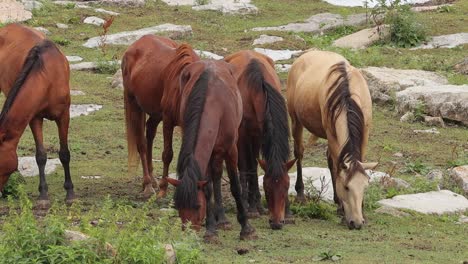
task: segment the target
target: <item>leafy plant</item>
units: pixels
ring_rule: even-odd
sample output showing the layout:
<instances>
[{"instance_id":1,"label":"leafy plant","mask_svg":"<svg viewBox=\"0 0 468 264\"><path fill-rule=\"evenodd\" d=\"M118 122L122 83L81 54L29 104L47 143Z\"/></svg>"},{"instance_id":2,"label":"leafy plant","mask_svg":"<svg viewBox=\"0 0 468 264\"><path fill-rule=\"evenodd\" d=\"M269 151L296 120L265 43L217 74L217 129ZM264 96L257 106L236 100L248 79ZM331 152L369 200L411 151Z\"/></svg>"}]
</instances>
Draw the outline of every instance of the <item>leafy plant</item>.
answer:
<instances>
[{"instance_id":1,"label":"leafy plant","mask_svg":"<svg viewBox=\"0 0 468 264\"><path fill-rule=\"evenodd\" d=\"M206 5L211 3L211 0L195 0L195 4L198 5Z\"/></svg>"},{"instance_id":2,"label":"leafy plant","mask_svg":"<svg viewBox=\"0 0 468 264\"><path fill-rule=\"evenodd\" d=\"M63 38L59 36L55 36L51 38L53 42L54 42L60 45L61 46L67 46L72 43L71 42L71 41L67 39Z\"/></svg>"},{"instance_id":3,"label":"leafy plant","mask_svg":"<svg viewBox=\"0 0 468 264\"><path fill-rule=\"evenodd\" d=\"M341 254L335 253L334 253L330 250L322 252L319 255L313 258L313 261L326 261L330 260L335 262L341 260L342 258Z\"/></svg>"},{"instance_id":4,"label":"leafy plant","mask_svg":"<svg viewBox=\"0 0 468 264\"><path fill-rule=\"evenodd\" d=\"M102 74L114 74L120 67L119 63L116 61L111 61L99 60L97 63L95 72Z\"/></svg>"},{"instance_id":5,"label":"leafy plant","mask_svg":"<svg viewBox=\"0 0 468 264\"><path fill-rule=\"evenodd\" d=\"M102 31L99 32L99 36L100 40L99 43L99 47L103 55L106 55L107 41L106 43L109 29L113 23L114 19L114 16L110 16L109 18L105 19L105 21L102 26Z\"/></svg>"},{"instance_id":6,"label":"leafy plant","mask_svg":"<svg viewBox=\"0 0 468 264\"><path fill-rule=\"evenodd\" d=\"M23 177L19 172L16 172L11 175L10 176L6 185L4 188L3 192L3 196L6 197L9 195L13 196L14 198L18 198L19 194L19 187L25 183L25 179Z\"/></svg>"},{"instance_id":7,"label":"leafy plant","mask_svg":"<svg viewBox=\"0 0 468 264\"><path fill-rule=\"evenodd\" d=\"M429 170L429 168L419 160L418 160L414 162L409 162L407 163L403 172L408 173L426 174Z\"/></svg>"},{"instance_id":8,"label":"leafy plant","mask_svg":"<svg viewBox=\"0 0 468 264\"><path fill-rule=\"evenodd\" d=\"M336 209L334 206L328 203L320 201L321 202L309 202L304 205L298 204L291 204L291 210L294 214L299 216L303 218L330 220L334 218Z\"/></svg>"}]
</instances>

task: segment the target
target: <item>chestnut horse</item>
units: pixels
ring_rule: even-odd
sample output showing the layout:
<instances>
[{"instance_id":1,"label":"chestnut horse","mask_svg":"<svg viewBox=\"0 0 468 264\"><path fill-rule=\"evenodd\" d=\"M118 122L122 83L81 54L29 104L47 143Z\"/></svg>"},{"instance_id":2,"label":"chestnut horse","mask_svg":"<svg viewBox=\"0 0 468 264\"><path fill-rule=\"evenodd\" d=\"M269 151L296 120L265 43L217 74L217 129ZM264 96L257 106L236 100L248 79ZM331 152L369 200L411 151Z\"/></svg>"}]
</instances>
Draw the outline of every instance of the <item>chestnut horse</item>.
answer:
<instances>
[{"instance_id":1,"label":"chestnut horse","mask_svg":"<svg viewBox=\"0 0 468 264\"><path fill-rule=\"evenodd\" d=\"M160 183L161 191L160 196L164 196L167 188L167 183L168 169L173 157L172 140L174 127L180 124L179 115L179 104L180 92L178 79L181 71L187 65L199 59L191 47L185 44L179 45L170 39L151 35L145 35L129 47L123 56L122 65L127 136L129 174L134 174L138 165L138 153L142 164L143 172L143 193L145 197L149 197L155 192L152 185L156 185L153 175L152 152L154 139L157 127L162 119L163 123L164 148L162 157L164 165L163 172L163 179ZM150 115L145 125L145 118L146 114ZM146 141L145 138L145 127L146 125Z\"/></svg>"},{"instance_id":2,"label":"chestnut horse","mask_svg":"<svg viewBox=\"0 0 468 264\"><path fill-rule=\"evenodd\" d=\"M7 96L0 115L0 192L10 176L17 169L18 159L16 151L20 138L28 124L32 131L36 147L36 160L40 174L38 206L47 208L49 206L48 189L44 171L47 160L47 154L43 144L43 134L42 127L44 117L57 123L60 143L59 157L65 172L65 180L64 187L66 191L66 201L71 202L74 198L74 191L69 169L70 155L68 146L69 110L70 105L69 66L67 59L54 43L46 39L42 33L18 24L11 24L0 29L0 62L0 90Z\"/></svg>"},{"instance_id":3,"label":"chestnut horse","mask_svg":"<svg viewBox=\"0 0 468 264\"><path fill-rule=\"evenodd\" d=\"M223 61L208 60L196 62L186 67L182 73L180 81L182 92L180 114L183 121L183 138L178 160L177 168L178 180L169 178L168 182L176 186L174 198L175 204L183 223L191 222L194 229L199 230L206 215L206 228L205 239L209 241L217 238L214 208L211 199L212 183L220 181L223 169L223 161L225 161L230 183L231 191L237 205L237 218L242 227L240 234L241 239L252 238L255 234L255 229L250 226L245 208L241 200L241 192L237 169L238 156L237 149L238 130L242 117L242 103L233 73L232 66Z\"/></svg>"},{"instance_id":4,"label":"chestnut horse","mask_svg":"<svg viewBox=\"0 0 468 264\"><path fill-rule=\"evenodd\" d=\"M294 62L288 77L287 90L288 109L292 122L292 130L294 141L294 154L297 159L297 181L295 186L299 200L304 200L304 188L302 178L302 160L304 148L302 140L303 126L312 133L312 142L316 141L318 137L328 140L327 160L331 173L334 192L334 200L338 207L338 211L342 214L344 209L344 219L350 229L360 229L365 222L362 210L364 194L365 190L369 183L369 178L364 169L373 169L377 163L361 163L365 156L372 116L372 102L367 84L359 70L350 65L348 61L340 55L332 52L322 51L311 51L304 54Z\"/></svg>"},{"instance_id":5,"label":"chestnut horse","mask_svg":"<svg viewBox=\"0 0 468 264\"><path fill-rule=\"evenodd\" d=\"M243 117L239 132L239 138L238 142L240 179L243 190L243 203L249 205L249 214L254 215L262 212L261 200L258 183L257 166L257 159L259 159L260 149L265 160L258 160L265 173L263 180L264 189L270 216L270 225L272 229L281 229L285 216L285 210L288 198L289 180L288 170L294 164L294 160L288 162L289 154L289 129L287 116L286 103L281 93L281 84L275 70L273 61L268 57L254 51L240 51L225 58L225 60L235 66L238 86L243 101Z\"/></svg>"}]
</instances>

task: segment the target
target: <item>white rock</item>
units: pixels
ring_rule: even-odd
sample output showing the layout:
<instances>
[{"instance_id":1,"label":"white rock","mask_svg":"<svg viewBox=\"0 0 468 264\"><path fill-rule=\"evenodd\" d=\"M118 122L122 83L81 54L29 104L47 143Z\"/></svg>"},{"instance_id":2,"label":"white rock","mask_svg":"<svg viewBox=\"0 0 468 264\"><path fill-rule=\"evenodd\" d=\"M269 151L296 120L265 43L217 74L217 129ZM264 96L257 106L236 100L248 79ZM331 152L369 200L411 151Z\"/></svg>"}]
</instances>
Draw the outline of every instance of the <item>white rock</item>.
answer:
<instances>
[{"instance_id":1,"label":"white rock","mask_svg":"<svg viewBox=\"0 0 468 264\"><path fill-rule=\"evenodd\" d=\"M97 12L106 14L114 16L118 16L119 14L119 13L111 11L106 10L101 8L96 8L98 9L93 9Z\"/></svg>"},{"instance_id":2,"label":"white rock","mask_svg":"<svg viewBox=\"0 0 468 264\"><path fill-rule=\"evenodd\" d=\"M233 2L235 3L224 3L220 4L214 3L203 5L193 6L192 9L197 11L210 10L222 12L224 14L257 14L259 9L255 6L251 4L247 3L237 3Z\"/></svg>"},{"instance_id":3,"label":"white rock","mask_svg":"<svg viewBox=\"0 0 468 264\"><path fill-rule=\"evenodd\" d=\"M424 117L424 121L427 125L432 126L446 127L445 126L445 124L442 118L441 117L425 116Z\"/></svg>"},{"instance_id":4,"label":"white rock","mask_svg":"<svg viewBox=\"0 0 468 264\"><path fill-rule=\"evenodd\" d=\"M32 13L29 11L25 10L25 8L22 3L18 2L14 0L4 0L0 2L0 23L21 22L26 21L32 18Z\"/></svg>"},{"instance_id":5,"label":"white rock","mask_svg":"<svg viewBox=\"0 0 468 264\"><path fill-rule=\"evenodd\" d=\"M46 35L50 35L51 33L49 30L43 27L34 27L34 29L39 30L37 31L41 32Z\"/></svg>"},{"instance_id":6,"label":"white rock","mask_svg":"<svg viewBox=\"0 0 468 264\"><path fill-rule=\"evenodd\" d=\"M41 2L37 1L22 0L21 2L24 4L24 8L29 11L31 11L35 9L39 9L42 8L43 4Z\"/></svg>"},{"instance_id":7,"label":"white rock","mask_svg":"<svg viewBox=\"0 0 468 264\"><path fill-rule=\"evenodd\" d=\"M257 52L261 53L270 57L273 61L286 60L290 59L294 56L297 56L303 52L302 50L275 50L260 48L255 48L254 50Z\"/></svg>"},{"instance_id":8,"label":"white rock","mask_svg":"<svg viewBox=\"0 0 468 264\"><path fill-rule=\"evenodd\" d=\"M468 216L462 215L461 215L459 221L457 222L461 224L468 223Z\"/></svg>"},{"instance_id":9,"label":"white rock","mask_svg":"<svg viewBox=\"0 0 468 264\"><path fill-rule=\"evenodd\" d=\"M258 45L269 44L285 40L281 37L275 36L271 36L262 34L260 37L254 40L253 45Z\"/></svg>"},{"instance_id":10,"label":"white rock","mask_svg":"<svg viewBox=\"0 0 468 264\"><path fill-rule=\"evenodd\" d=\"M70 93L70 95L75 96L84 95L86 94L82 91L76 90L71 90Z\"/></svg>"},{"instance_id":11,"label":"white rock","mask_svg":"<svg viewBox=\"0 0 468 264\"><path fill-rule=\"evenodd\" d=\"M81 176L82 179L100 179L103 177L99 176Z\"/></svg>"},{"instance_id":12,"label":"white rock","mask_svg":"<svg viewBox=\"0 0 468 264\"><path fill-rule=\"evenodd\" d=\"M436 169L435 170L431 170L426 176L427 179L433 181L440 181L442 180L444 175L443 171Z\"/></svg>"},{"instance_id":13,"label":"white rock","mask_svg":"<svg viewBox=\"0 0 468 264\"><path fill-rule=\"evenodd\" d=\"M90 104L82 104L76 105L72 104L70 107L70 118L72 118L82 116L86 116L95 111L97 111L101 109L102 107L102 105Z\"/></svg>"},{"instance_id":14,"label":"white rock","mask_svg":"<svg viewBox=\"0 0 468 264\"><path fill-rule=\"evenodd\" d=\"M468 165L466 165L462 166L456 167L451 170L451 176L464 191L464 192L468 194Z\"/></svg>"},{"instance_id":15,"label":"white rock","mask_svg":"<svg viewBox=\"0 0 468 264\"><path fill-rule=\"evenodd\" d=\"M329 13L322 13L320 14L314 15L302 23L291 23L286 25L273 27L259 27L251 29L254 31L282 31L303 32L318 33L326 31L340 26L347 25L360 25L366 23L366 14L358 14L350 15L344 19L341 15Z\"/></svg>"},{"instance_id":16,"label":"white rock","mask_svg":"<svg viewBox=\"0 0 468 264\"><path fill-rule=\"evenodd\" d=\"M440 134L440 132L435 128L430 128L432 129L420 130L413 130L414 133L418 134L422 133L425 134L423 133L432 134Z\"/></svg>"},{"instance_id":17,"label":"white rock","mask_svg":"<svg viewBox=\"0 0 468 264\"><path fill-rule=\"evenodd\" d=\"M414 116L413 112L409 111L404 114L404 115L400 117L400 122L409 122L413 120L414 120L415 116Z\"/></svg>"},{"instance_id":18,"label":"white rock","mask_svg":"<svg viewBox=\"0 0 468 264\"><path fill-rule=\"evenodd\" d=\"M209 59L220 60L224 58L224 57L208 51L195 50L195 53L201 57L201 58L205 59Z\"/></svg>"},{"instance_id":19,"label":"white rock","mask_svg":"<svg viewBox=\"0 0 468 264\"><path fill-rule=\"evenodd\" d=\"M412 48L412 50L417 49L423 49L444 48L452 48L456 47L460 45L463 45L468 43L468 33L458 33L456 34L444 35L432 37L432 41L431 39L427 44L424 44L418 47Z\"/></svg>"},{"instance_id":20,"label":"white rock","mask_svg":"<svg viewBox=\"0 0 468 264\"><path fill-rule=\"evenodd\" d=\"M344 48L361 49L365 48L373 44L383 38L389 36L390 32L388 26L379 26L381 27L376 27L362 30L346 36L340 38L334 41L332 45L338 47Z\"/></svg>"},{"instance_id":21,"label":"white rock","mask_svg":"<svg viewBox=\"0 0 468 264\"><path fill-rule=\"evenodd\" d=\"M333 5L340 6L347 6L352 7L359 6L364 7L365 5L365 1L363 0L323 0L326 2ZM432 0L406 0L405 3L414 4L418 4L425 3L430 1ZM378 4L378 0L369 0L367 6L369 7L373 7ZM395 1L391 0L387 0L387 4L389 4Z\"/></svg>"},{"instance_id":22,"label":"white rock","mask_svg":"<svg viewBox=\"0 0 468 264\"><path fill-rule=\"evenodd\" d=\"M88 17L84 19L83 23L87 24L91 24L94 25L99 26L103 25L105 22L105 20L101 18L93 16L89 17Z\"/></svg>"},{"instance_id":23,"label":"white rock","mask_svg":"<svg viewBox=\"0 0 468 264\"><path fill-rule=\"evenodd\" d=\"M35 157L19 157L18 160L18 170L22 176L27 177L39 176L39 170L36 161ZM60 159L56 158L54 159L48 159L46 163L45 170L45 175L53 173L56 169L58 165L61 165Z\"/></svg>"},{"instance_id":24,"label":"white rock","mask_svg":"<svg viewBox=\"0 0 468 264\"><path fill-rule=\"evenodd\" d=\"M83 60L83 58L79 56L66 56L67 60L70 62L79 62Z\"/></svg>"},{"instance_id":25,"label":"white rock","mask_svg":"<svg viewBox=\"0 0 468 264\"><path fill-rule=\"evenodd\" d=\"M275 64L275 68L277 72L281 73L282 72L289 72L292 66L291 64Z\"/></svg>"},{"instance_id":26,"label":"white rock","mask_svg":"<svg viewBox=\"0 0 468 264\"><path fill-rule=\"evenodd\" d=\"M433 191L431 192L396 196L391 199L386 199L378 201L379 205L397 208L413 210L425 214L438 214L453 213L466 210L468 209L468 199L462 196L447 190L443 190L439 191Z\"/></svg>"},{"instance_id":27,"label":"white rock","mask_svg":"<svg viewBox=\"0 0 468 264\"><path fill-rule=\"evenodd\" d=\"M67 240L72 241L82 241L86 240L90 238L91 237L87 235L78 231L66 230L64 230L64 235Z\"/></svg>"},{"instance_id":28,"label":"white rock","mask_svg":"<svg viewBox=\"0 0 468 264\"><path fill-rule=\"evenodd\" d=\"M62 23L58 23L56 24L57 28L63 29L67 29L70 27L67 25Z\"/></svg>"},{"instance_id":29,"label":"white rock","mask_svg":"<svg viewBox=\"0 0 468 264\"><path fill-rule=\"evenodd\" d=\"M398 107L399 112L403 112L413 110L419 107L422 103L424 106L425 113L432 116L439 116L443 118L461 122L468 126L468 85L462 85L458 86L454 85L427 85L421 86L412 87L396 93L397 109Z\"/></svg>"},{"instance_id":30,"label":"white rock","mask_svg":"<svg viewBox=\"0 0 468 264\"><path fill-rule=\"evenodd\" d=\"M114 75L112 78L111 85L112 88L122 89L122 90L124 89L123 82L122 70L120 68Z\"/></svg>"},{"instance_id":31,"label":"white rock","mask_svg":"<svg viewBox=\"0 0 468 264\"><path fill-rule=\"evenodd\" d=\"M131 44L143 36L149 34L154 34L164 32L173 32L177 31L186 34L191 34L192 30L191 26L182 25L166 24L141 29L133 31L127 31L114 34L107 35L105 42L106 44L117 45L129 45ZM102 43L101 37L94 37L87 40L89 41L82 45L89 48L94 48L99 47Z\"/></svg>"},{"instance_id":32,"label":"white rock","mask_svg":"<svg viewBox=\"0 0 468 264\"><path fill-rule=\"evenodd\" d=\"M98 63L96 62L80 62L82 63L71 64L70 67L71 70L84 71L95 71L98 67ZM119 64L120 66L121 61L109 61L106 63L113 64Z\"/></svg>"},{"instance_id":33,"label":"white rock","mask_svg":"<svg viewBox=\"0 0 468 264\"><path fill-rule=\"evenodd\" d=\"M423 6L416 6L411 8L411 11L416 12L424 12L438 10L438 9L447 6L447 7L454 6L451 4L443 4L441 5Z\"/></svg>"}]
</instances>

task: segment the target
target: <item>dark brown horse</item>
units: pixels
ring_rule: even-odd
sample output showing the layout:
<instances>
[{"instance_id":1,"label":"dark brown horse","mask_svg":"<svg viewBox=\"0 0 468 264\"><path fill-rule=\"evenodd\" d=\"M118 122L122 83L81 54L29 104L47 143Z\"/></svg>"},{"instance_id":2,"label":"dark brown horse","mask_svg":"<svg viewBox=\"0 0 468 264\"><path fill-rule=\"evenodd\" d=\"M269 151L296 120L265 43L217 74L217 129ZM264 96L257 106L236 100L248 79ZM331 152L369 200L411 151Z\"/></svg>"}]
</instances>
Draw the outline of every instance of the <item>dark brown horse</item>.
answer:
<instances>
[{"instance_id":1,"label":"dark brown horse","mask_svg":"<svg viewBox=\"0 0 468 264\"><path fill-rule=\"evenodd\" d=\"M180 73L185 66L199 59L191 47L185 44L179 45L175 42L167 38L150 35L145 35L129 47L123 57L122 66L127 134L129 174L134 174L138 165L138 153L142 164L144 196L149 197L154 193L153 185L157 185L153 176L152 153L153 143L157 127L162 119L164 140L163 161L164 165L160 196L164 196L167 189L167 183L168 169L173 157L172 140L174 127L180 124L179 115L179 101L180 97L179 80ZM149 117L145 125L146 113ZM145 137L145 127L146 125L146 140Z\"/></svg>"},{"instance_id":2,"label":"dark brown horse","mask_svg":"<svg viewBox=\"0 0 468 264\"><path fill-rule=\"evenodd\" d=\"M69 170L70 154L68 147L69 112L70 102L69 75L69 65L67 59L54 43L46 39L42 33L18 24L11 24L0 29L0 90L7 96L0 115L0 192L10 176L17 169L18 161L16 150L21 136L29 123L36 145L36 158L40 176L38 206L43 207L49 207L48 189L44 171L47 160L47 154L43 144L43 136L42 127L44 118L55 121L58 127L60 143L59 157L65 172L66 201L71 202L74 198L73 186Z\"/></svg>"},{"instance_id":3,"label":"dark brown horse","mask_svg":"<svg viewBox=\"0 0 468 264\"><path fill-rule=\"evenodd\" d=\"M243 117L239 132L238 148L239 152L239 167L241 183L243 190L243 203L249 205L249 213L257 214L262 211L261 199L258 184L257 159L265 173L263 185L270 215L270 225L272 229L281 229L285 218L285 209L288 202L289 177L288 172L295 160L288 162L289 152L289 129L287 115L286 104L281 92L280 80L276 73L273 62L268 56L252 51L240 51L225 58L226 61L236 66L237 81L243 104ZM264 160L259 160L260 149Z\"/></svg>"},{"instance_id":4,"label":"dark brown horse","mask_svg":"<svg viewBox=\"0 0 468 264\"><path fill-rule=\"evenodd\" d=\"M240 235L241 239L249 238L255 235L255 229L249 225L246 211L241 199L241 192L237 169L238 154L237 149L238 130L242 117L242 101L236 86L236 81L233 75L232 66L223 61L208 60L193 63L185 68L181 76L181 83L182 95L180 112L183 119L183 139L177 166L178 179L169 179L170 183L176 186L175 197L175 205L184 224L190 222L195 229L199 230L206 213L206 230L205 239L210 240L216 238L215 211L211 200L212 184L217 185L221 179L223 168L223 161L225 161L230 181L232 195L234 196L237 207L237 218L242 227Z\"/></svg>"}]
</instances>

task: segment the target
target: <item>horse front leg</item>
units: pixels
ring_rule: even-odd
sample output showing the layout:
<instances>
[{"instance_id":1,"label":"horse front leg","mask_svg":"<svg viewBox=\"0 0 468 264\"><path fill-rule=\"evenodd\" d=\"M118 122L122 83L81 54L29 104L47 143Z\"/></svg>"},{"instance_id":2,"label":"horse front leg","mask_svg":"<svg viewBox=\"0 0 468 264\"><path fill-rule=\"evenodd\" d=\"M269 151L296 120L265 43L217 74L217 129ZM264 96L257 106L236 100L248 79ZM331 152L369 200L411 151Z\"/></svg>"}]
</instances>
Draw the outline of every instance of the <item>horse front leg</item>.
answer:
<instances>
[{"instance_id":1,"label":"horse front leg","mask_svg":"<svg viewBox=\"0 0 468 264\"><path fill-rule=\"evenodd\" d=\"M330 171L332 180L333 191L334 193L334 201L337 206L337 214L340 216L344 217L344 210L341 202L339 198L338 197L336 190L336 180L337 174L336 169L334 165L333 160L330 153L329 149L327 149L327 159L328 167Z\"/></svg>"},{"instance_id":2,"label":"horse front leg","mask_svg":"<svg viewBox=\"0 0 468 264\"><path fill-rule=\"evenodd\" d=\"M215 213L216 225L218 229L229 230L232 228L230 221L226 218L225 211L222 201L222 191L221 187L222 181L223 163L223 159L214 160L211 165L211 177L213 181L214 198L215 204L215 209L214 207Z\"/></svg>"},{"instance_id":3,"label":"horse front leg","mask_svg":"<svg viewBox=\"0 0 468 264\"><path fill-rule=\"evenodd\" d=\"M151 115L148 119L146 123L146 130L147 152L147 160L148 164L147 164L150 177L151 177L153 187L157 188L158 187L155 179L153 173L153 144L155 136L156 136L157 128L161 120L161 119L160 115L154 115L156 116Z\"/></svg>"},{"instance_id":4,"label":"horse front leg","mask_svg":"<svg viewBox=\"0 0 468 264\"><path fill-rule=\"evenodd\" d=\"M296 200L302 203L305 203L304 186L302 175L302 161L304 149L303 142L303 125L297 120L291 116L292 122L292 132L294 140L294 155L296 160L297 172L297 177L295 185L295 189L297 193Z\"/></svg>"},{"instance_id":5,"label":"horse front leg","mask_svg":"<svg viewBox=\"0 0 468 264\"><path fill-rule=\"evenodd\" d=\"M158 196L159 197L165 197L167 193L168 183L167 178L169 174L169 167L171 162L173 158L173 151L172 147L174 126L173 122L167 117L163 117L163 129L164 147L162 156L163 164L163 175L159 182L159 186L160 190Z\"/></svg>"},{"instance_id":6,"label":"horse front leg","mask_svg":"<svg viewBox=\"0 0 468 264\"><path fill-rule=\"evenodd\" d=\"M74 190L74 186L71 177L69 164L70 164L71 157L68 145L68 140L69 118L69 112L67 111L57 123L60 145L59 158L63 166L65 175L64 186L63 186L66 191L66 204L70 204L74 201L75 197Z\"/></svg>"},{"instance_id":7,"label":"horse front leg","mask_svg":"<svg viewBox=\"0 0 468 264\"><path fill-rule=\"evenodd\" d=\"M45 172L45 168L47 160L47 154L45 149L43 145L43 130L42 132L43 124L43 118L35 118L30 122L30 126L35 142L36 150L36 154L35 158L39 171L39 185L38 189L39 191L39 196L37 202L37 206L42 209L48 209L50 206L50 201L48 195L48 186L46 180Z\"/></svg>"}]
</instances>

